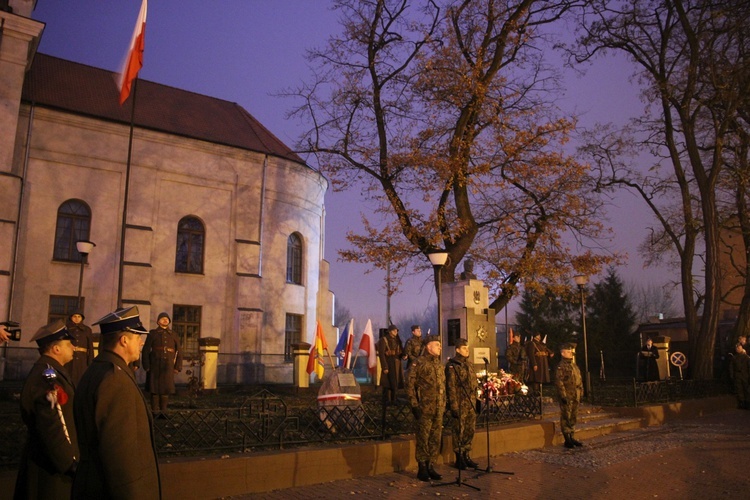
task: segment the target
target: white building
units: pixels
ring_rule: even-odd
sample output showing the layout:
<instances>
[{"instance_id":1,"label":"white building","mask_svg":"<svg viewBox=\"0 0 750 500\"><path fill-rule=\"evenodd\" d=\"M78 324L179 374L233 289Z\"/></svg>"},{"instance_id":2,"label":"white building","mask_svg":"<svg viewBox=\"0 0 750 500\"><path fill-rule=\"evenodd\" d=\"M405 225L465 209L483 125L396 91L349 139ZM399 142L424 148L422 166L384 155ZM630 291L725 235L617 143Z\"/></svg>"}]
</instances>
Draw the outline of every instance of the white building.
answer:
<instances>
[{"instance_id":1,"label":"white building","mask_svg":"<svg viewBox=\"0 0 750 500\"><path fill-rule=\"evenodd\" d=\"M27 372L20 360L33 332L52 318L68 316L77 307L80 272L83 268L82 303L88 324L119 306L137 305L146 326L153 327L160 311L169 312L187 354L198 353L198 338L220 338L219 382L292 382L291 344L312 340L319 319L329 340L335 341L332 325L332 295L328 289L328 264L324 259L324 196L328 182L237 104L142 80L138 81L129 174L128 167L131 98L120 107L113 73L34 52L44 25L29 18L33 1L10 0L13 13L0 10L0 276L0 320L9 319L23 323L24 339L6 351L6 377ZM83 267L74 242L88 239L96 244Z\"/></svg>"}]
</instances>

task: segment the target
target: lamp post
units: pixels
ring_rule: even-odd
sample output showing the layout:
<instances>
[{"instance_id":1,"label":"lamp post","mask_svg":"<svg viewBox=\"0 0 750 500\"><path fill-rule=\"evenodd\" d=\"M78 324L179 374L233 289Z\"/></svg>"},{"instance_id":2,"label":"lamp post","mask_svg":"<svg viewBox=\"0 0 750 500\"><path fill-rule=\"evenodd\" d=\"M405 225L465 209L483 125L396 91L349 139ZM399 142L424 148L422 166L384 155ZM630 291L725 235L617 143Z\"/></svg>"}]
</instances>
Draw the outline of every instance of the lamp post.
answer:
<instances>
[{"instance_id":1,"label":"lamp post","mask_svg":"<svg viewBox=\"0 0 750 500\"><path fill-rule=\"evenodd\" d=\"M584 380L585 396L590 398L591 389L588 363L587 335L585 309L585 287L588 282L588 277L585 275L578 275L574 277L574 279L580 291L581 313L582 330L583 334L584 348L584 372L585 370Z\"/></svg>"},{"instance_id":2,"label":"lamp post","mask_svg":"<svg viewBox=\"0 0 750 500\"><path fill-rule=\"evenodd\" d=\"M81 256L81 264L80 269L78 290L77 299L77 309L81 309L82 284L84 269L84 267L87 262L87 258L92 249L96 246L93 242L85 240L76 241L76 246L77 250Z\"/></svg>"},{"instance_id":3,"label":"lamp post","mask_svg":"<svg viewBox=\"0 0 750 500\"><path fill-rule=\"evenodd\" d=\"M441 340L441 344L443 341L443 331L442 310L441 299L442 301L441 273L441 269L447 261L448 257L448 253L444 251L438 251L428 253L428 257L433 267L435 275L435 281L437 298L438 326L438 334Z\"/></svg>"}]
</instances>

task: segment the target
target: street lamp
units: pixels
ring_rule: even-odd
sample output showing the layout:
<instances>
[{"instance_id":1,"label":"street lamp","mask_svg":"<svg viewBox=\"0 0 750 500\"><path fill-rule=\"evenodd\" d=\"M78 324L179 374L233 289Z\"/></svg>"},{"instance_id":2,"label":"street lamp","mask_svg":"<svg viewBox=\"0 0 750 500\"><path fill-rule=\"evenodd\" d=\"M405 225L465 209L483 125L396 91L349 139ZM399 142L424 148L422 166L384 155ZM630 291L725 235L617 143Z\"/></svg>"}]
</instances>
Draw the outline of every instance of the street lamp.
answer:
<instances>
[{"instance_id":1,"label":"street lamp","mask_svg":"<svg viewBox=\"0 0 750 500\"><path fill-rule=\"evenodd\" d=\"M588 282L588 277L585 275L575 275L574 280L580 291L581 311L581 317L584 347L584 367L585 373L584 378L585 382L585 395L589 398L591 392L590 377L588 363L587 334L585 310L585 287Z\"/></svg>"},{"instance_id":2,"label":"street lamp","mask_svg":"<svg viewBox=\"0 0 750 500\"><path fill-rule=\"evenodd\" d=\"M81 305L82 284L84 269L85 264L87 263L87 259L88 255L91 251L96 245L92 242L85 240L76 241L76 246L77 250L81 256L81 262L79 280L77 300L77 308L80 312Z\"/></svg>"},{"instance_id":3,"label":"street lamp","mask_svg":"<svg viewBox=\"0 0 750 500\"><path fill-rule=\"evenodd\" d=\"M438 250L434 252L428 253L428 257L434 269L437 298L438 320L438 334L441 340L441 344L443 341L443 329L441 297L442 296L441 277L441 268L446 264L448 257L448 252Z\"/></svg>"}]
</instances>

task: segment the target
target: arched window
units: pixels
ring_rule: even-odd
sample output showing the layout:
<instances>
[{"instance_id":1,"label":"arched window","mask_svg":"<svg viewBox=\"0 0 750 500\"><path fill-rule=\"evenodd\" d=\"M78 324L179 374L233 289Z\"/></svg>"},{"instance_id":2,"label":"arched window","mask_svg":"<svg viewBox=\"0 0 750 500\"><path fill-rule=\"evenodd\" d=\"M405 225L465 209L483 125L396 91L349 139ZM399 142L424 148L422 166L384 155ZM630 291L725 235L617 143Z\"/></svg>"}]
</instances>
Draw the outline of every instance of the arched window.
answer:
<instances>
[{"instance_id":1,"label":"arched window","mask_svg":"<svg viewBox=\"0 0 750 500\"><path fill-rule=\"evenodd\" d=\"M77 262L80 262L82 257L77 250L76 245L77 240L90 240L91 211L87 204L80 200L72 199L64 202L58 209L54 245L53 260Z\"/></svg>"},{"instance_id":2,"label":"arched window","mask_svg":"<svg viewBox=\"0 0 750 500\"><path fill-rule=\"evenodd\" d=\"M191 216L186 216L180 220L178 225L175 270L176 272L200 274L203 273L205 230L203 223L198 218Z\"/></svg>"},{"instance_id":3,"label":"arched window","mask_svg":"<svg viewBox=\"0 0 750 500\"><path fill-rule=\"evenodd\" d=\"M294 233L289 236L287 246L287 283L302 284L302 239L299 234Z\"/></svg>"}]
</instances>

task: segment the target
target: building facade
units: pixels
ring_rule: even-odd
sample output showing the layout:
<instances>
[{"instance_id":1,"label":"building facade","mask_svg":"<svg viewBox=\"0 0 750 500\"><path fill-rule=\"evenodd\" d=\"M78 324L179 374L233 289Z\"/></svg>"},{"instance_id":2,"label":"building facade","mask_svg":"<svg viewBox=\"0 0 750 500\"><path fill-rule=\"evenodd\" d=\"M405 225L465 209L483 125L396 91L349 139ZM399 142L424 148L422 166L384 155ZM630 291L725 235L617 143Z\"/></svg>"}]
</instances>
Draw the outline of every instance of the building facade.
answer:
<instances>
[{"instance_id":1,"label":"building facade","mask_svg":"<svg viewBox=\"0 0 750 500\"><path fill-rule=\"evenodd\" d=\"M81 303L88 323L120 306L138 305L142 318L153 327L160 312L169 312L187 357L197 358L200 338L219 338L219 383L292 383L291 345L312 339L318 319L332 341L332 295L328 288L328 264L323 257L327 181L237 104L139 79L131 98L120 107L113 72L35 53L43 27L20 9L0 13L3 23L0 46L0 200L0 318L22 322L24 339L5 351L5 377L26 372L22 352L34 330L52 318L71 314ZM85 260L74 245L79 239L96 243Z\"/></svg>"}]
</instances>

